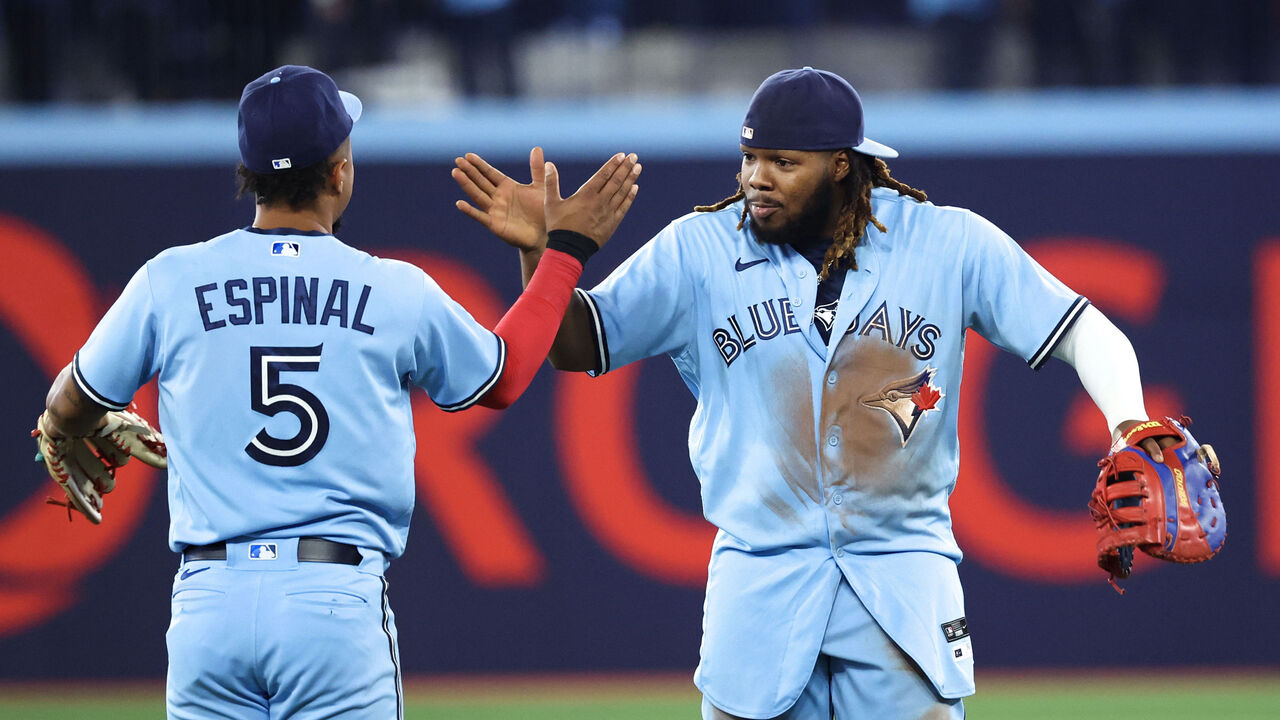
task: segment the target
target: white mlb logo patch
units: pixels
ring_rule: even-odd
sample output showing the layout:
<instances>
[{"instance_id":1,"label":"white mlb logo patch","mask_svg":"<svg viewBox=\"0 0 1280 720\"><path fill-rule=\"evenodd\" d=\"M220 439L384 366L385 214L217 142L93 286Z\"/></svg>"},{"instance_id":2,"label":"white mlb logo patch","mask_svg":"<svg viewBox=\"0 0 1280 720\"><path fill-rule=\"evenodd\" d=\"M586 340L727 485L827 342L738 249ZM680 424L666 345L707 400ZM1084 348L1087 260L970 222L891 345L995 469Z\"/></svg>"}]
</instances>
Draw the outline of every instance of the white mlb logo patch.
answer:
<instances>
[{"instance_id":1,"label":"white mlb logo patch","mask_svg":"<svg viewBox=\"0 0 1280 720\"><path fill-rule=\"evenodd\" d=\"M754 129L747 126L743 126L742 131L742 137L746 139L753 139L754 133Z\"/></svg>"},{"instance_id":2,"label":"white mlb logo patch","mask_svg":"<svg viewBox=\"0 0 1280 720\"><path fill-rule=\"evenodd\" d=\"M291 158L272 159L272 165L274 169L287 169L291 168Z\"/></svg>"},{"instance_id":3,"label":"white mlb logo patch","mask_svg":"<svg viewBox=\"0 0 1280 720\"><path fill-rule=\"evenodd\" d=\"M278 556L278 547L276 543L253 543L249 545L248 554L249 559L254 560L275 560Z\"/></svg>"}]
</instances>

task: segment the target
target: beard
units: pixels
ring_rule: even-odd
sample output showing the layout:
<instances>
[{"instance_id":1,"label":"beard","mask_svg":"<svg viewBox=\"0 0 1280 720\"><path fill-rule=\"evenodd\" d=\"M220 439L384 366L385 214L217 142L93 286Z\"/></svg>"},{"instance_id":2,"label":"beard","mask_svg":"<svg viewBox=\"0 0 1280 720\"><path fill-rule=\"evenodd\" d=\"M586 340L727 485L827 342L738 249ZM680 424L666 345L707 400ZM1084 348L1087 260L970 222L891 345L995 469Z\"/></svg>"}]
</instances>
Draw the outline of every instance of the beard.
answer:
<instances>
[{"instance_id":1,"label":"beard","mask_svg":"<svg viewBox=\"0 0 1280 720\"><path fill-rule=\"evenodd\" d=\"M803 244L822 238L834 204L835 184L828 177L798 210L794 218L782 226L770 229L761 227L752 216L748 215L749 224L757 239L763 243L779 245L794 243Z\"/></svg>"}]
</instances>

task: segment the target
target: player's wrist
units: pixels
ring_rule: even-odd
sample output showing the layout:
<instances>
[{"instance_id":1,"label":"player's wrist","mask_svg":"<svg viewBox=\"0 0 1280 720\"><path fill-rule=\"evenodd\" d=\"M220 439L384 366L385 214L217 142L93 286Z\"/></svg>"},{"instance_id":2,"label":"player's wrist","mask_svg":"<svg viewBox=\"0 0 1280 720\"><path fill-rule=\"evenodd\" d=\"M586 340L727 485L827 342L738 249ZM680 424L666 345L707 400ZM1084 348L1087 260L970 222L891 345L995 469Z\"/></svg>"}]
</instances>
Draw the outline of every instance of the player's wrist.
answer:
<instances>
[{"instance_id":1,"label":"player's wrist","mask_svg":"<svg viewBox=\"0 0 1280 720\"><path fill-rule=\"evenodd\" d=\"M43 414L39 417L37 425L39 432L53 441L63 440L71 436L65 429L58 416L51 409L46 409Z\"/></svg>"},{"instance_id":2,"label":"player's wrist","mask_svg":"<svg viewBox=\"0 0 1280 720\"><path fill-rule=\"evenodd\" d=\"M599 249L599 245L589 237L575 231L569 230L554 229L549 231L546 249L555 250L569 255L577 260L584 266L589 258Z\"/></svg>"}]
</instances>

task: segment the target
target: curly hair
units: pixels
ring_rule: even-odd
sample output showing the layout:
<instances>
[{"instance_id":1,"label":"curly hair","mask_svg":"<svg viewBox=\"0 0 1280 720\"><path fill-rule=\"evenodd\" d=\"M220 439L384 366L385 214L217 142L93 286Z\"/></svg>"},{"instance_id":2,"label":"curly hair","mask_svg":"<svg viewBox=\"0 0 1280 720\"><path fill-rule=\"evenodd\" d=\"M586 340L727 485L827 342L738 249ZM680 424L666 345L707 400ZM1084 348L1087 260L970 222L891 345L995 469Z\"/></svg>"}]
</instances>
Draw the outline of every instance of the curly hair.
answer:
<instances>
[{"instance_id":1,"label":"curly hair","mask_svg":"<svg viewBox=\"0 0 1280 720\"><path fill-rule=\"evenodd\" d=\"M887 232L885 226L871 213L871 188L885 187L921 202L927 201L927 194L892 177L886 163L881 159L855 152L850 152L850 172L838 183L844 191L845 197L836 226L832 243L826 253L818 281L825 280L833 270L846 263L850 269L858 269L854 252L861 241L866 226L869 222L882 232ZM694 206L696 212L715 212L745 198L740 172L737 178L739 187L737 192L715 204ZM748 209L744 206L737 228L741 230L748 216Z\"/></svg>"},{"instance_id":2,"label":"curly hair","mask_svg":"<svg viewBox=\"0 0 1280 720\"><path fill-rule=\"evenodd\" d=\"M296 211L313 205L326 186L329 174L338 161L327 159L302 168L295 168L273 173L259 173L249 169L241 163L236 170L238 182L237 199L248 193L254 194L258 205L274 206L284 204Z\"/></svg>"}]
</instances>

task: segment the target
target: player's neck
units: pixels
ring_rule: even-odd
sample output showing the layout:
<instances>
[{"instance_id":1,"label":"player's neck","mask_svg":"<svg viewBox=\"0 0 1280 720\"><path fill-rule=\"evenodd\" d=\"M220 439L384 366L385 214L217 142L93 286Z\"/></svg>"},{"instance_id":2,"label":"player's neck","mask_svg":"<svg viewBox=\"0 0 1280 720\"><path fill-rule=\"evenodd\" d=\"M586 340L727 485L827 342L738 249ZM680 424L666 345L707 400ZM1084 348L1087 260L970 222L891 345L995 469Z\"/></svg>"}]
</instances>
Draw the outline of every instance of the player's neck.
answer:
<instances>
[{"instance_id":1,"label":"player's neck","mask_svg":"<svg viewBox=\"0 0 1280 720\"><path fill-rule=\"evenodd\" d=\"M295 210L287 206L269 206L257 205L252 227L263 229L289 228L306 231L317 231L332 234L334 217L322 207L314 207Z\"/></svg>"}]
</instances>

